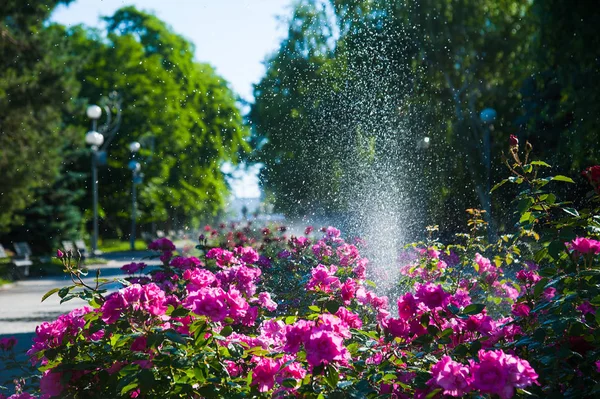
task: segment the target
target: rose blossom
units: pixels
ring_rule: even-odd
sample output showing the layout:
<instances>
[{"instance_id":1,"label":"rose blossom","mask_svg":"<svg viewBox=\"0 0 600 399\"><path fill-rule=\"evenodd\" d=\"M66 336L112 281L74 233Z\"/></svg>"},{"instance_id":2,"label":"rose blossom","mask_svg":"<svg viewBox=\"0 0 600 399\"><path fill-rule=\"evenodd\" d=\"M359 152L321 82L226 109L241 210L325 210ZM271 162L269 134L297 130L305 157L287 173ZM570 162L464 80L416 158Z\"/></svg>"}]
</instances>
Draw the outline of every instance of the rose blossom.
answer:
<instances>
[{"instance_id":1,"label":"rose blossom","mask_svg":"<svg viewBox=\"0 0 600 399\"><path fill-rule=\"evenodd\" d=\"M484 257L480 254L476 252L475 259L476 264L477 262L478 268L478 272L479 274L495 272L498 269L492 265L489 259Z\"/></svg>"},{"instance_id":2,"label":"rose blossom","mask_svg":"<svg viewBox=\"0 0 600 399\"><path fill-rule=\"evenodd\" d=\"M513 305L512 310L512 314L519 317L525 317L529 316L531 309L526 304L522 303L517 303Z\"/></svg>"},{"instance_id":3,"label":"rose blossom","mask_svg":"<svg viewBox=\"0 0 600 399\"><path fill-rule=\"evenodd\" d=\"M432 377L428 382L428 384L437 386L443 389L443 394L456 397L462 396L470 391L470 371L468 367L460 363L454 361L448 356L444 356L431 368Z\"/></svg>"},{"instance_id":4,"label":"rose blossom","mask_svg":"<svg viewBox=\"0 0 600 399\"><path fill-rule=\"evenodd\" d=\"M311 334L305 343L306 355L306 360L311 366L316 367L323 363L327 364L336 361L343 361L348 354L348 353L343 344L343 338L331 331L327 331L316 329L316 331Z\"/></svg>"},{"instance_id":5,"label":"rose blossom","mask_svg":"<svg viewBox=\"0 0 600 399\"><path fill-rule=\"evenodd\" d=\"M10 350L16 345L17 341L14 337L7 337L9 338L4 338L0 339L0 349L3 350Z\"/></svg>"},{"instance_id":6,"label":"rose blossom","mask_svg":"<svg viewBox=\"0 0 600 399\"><path fill-rule=\"evenodd\" d=\"M252 380L251 385L258 385L259 392L266 392L272 389L274 385L275 381L275 376L279 369L279 365L277 361L273 359L269 358L259 358L255 357L256 365L252 371Z\"/></svg>"},{"instance_id":7,"label":"rose blossom","mask_svg":"<svg viewBox=\"0 0 600 399\"><path fill-rule=\"evenodd\" d=\"M581 254L600 254L600 241L595 240L582 237L578 237L570 242L564 244L573 251L577 252Z\"/></svg>"},{"instance_id":8,"label":"rose blossom","mask_svg":"<svg viewBox=\"0 0 600 399\"><path fill-rule=\"evenodd\" d=\"M401 319L407 320L413 316L414 316L418 308L418 304L411 292L405 294L397 301L398 309L398 314Z\"/></svg>"},{"instance_id":9,"label":"rose blossom","mask_svg":"<svg viewBox=\"0 0 600 399\"><path fill-rule=\"evenodd\" d=\"M447 305L450 295L450 294L444 291L441 285L435 285L431 283L422 284L416 283L416 298L420 301L424 303L428 308L433 309Z\"/></svg>"}]
</instances>

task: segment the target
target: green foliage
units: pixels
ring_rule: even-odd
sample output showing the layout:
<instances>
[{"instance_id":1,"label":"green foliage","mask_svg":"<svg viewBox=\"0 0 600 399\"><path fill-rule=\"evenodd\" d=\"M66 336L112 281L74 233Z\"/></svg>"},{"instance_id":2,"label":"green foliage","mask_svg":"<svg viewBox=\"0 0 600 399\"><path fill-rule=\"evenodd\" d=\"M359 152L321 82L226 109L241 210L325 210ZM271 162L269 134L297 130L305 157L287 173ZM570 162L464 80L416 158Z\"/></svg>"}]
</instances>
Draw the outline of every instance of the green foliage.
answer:
<instances>
[{"instance_id":1,"label":"green foliage","mask_svg":"<svg viewBox=\"0 0 600 399\"><path fill-rule=\"evenodd\" d=\"M81 97L92 103L114 91L121 93L123 118L119 131L109 149L109 167L100 171L100 202L106 216L105 222L113 231L126 229L130 206L131 172L126 168L130 155L127 145L134 140L142 143L142 149L139 154L145 181L138 186L140 215L142 222L176 220L191 222L202 215L213 214L223 207L228 190L223 174L219 169L223 162L237 162L239 154L249 148L245 141L247 132L236 104L236 99L224 80L216 75L211 66L194 61L194 46L173 31L155 16L139 11L132 7L125 7L106 19L109 34L105 40L78 29L72 32L81 52L93 49L90 61L83 68L79 75L82 85Z\"/></svg>"},{"instance_id":2,"label":"green foliage","mask_svg":"<svg viewBox=\"0 0 600 399\"><path fill-rule=\"evenodd\" d=\"M91 209L91 192L89 185L90 153L83 140L83 134L89 127L84 108L91 103L105 104L111 92L118 91L122 100L122 121L118 134L108 149L108 167L99 170L99 188L102 230L112 236L122 236L130 221L131 173L126 166L131 157L127 145L134 140L143 143L138 158L142 162L143 183L138 186L138 215L141 223L164 222L166 229L175 229L198 220L202 216L215 214L224 207L228 189L221 167L224 162L236 163L240 155L250 149L246 141L248 130L237 107L235 96L225 81L215 73L212 66L194 61L194 47L155 16L127 6L106 19L107 33L78 26L67 29L58 25L44 25L44 21L58 2L23 2L9 1L0 6L2 42L0 48L0 167L3 172L0 201L0 231L15 237L25 235L39 251L55 247L60 240L79 238L82 216L78 208ZM85 213L85 221L92 219Z\"/></svg>"},{"instance_id":3,"label":"green foliage","mask_svg":"<svg viewBox=\"0 0 600 399\"><path fill-rule=\"evenodd\" d=\"M24 211L20 213L24 220L22 225L14 227L10 233L10 237L13 242L25 241L29 243L35 254L52 253L54 249L62 246L61 241L74 241L81 238L81 228L82 216L77 202L84 194L84 176L78 173L66 171L62 171L53 186L36 189L35 193L38 200L32 204Z\"/></svg>"},{"instance_id":4,"label":"green foliage","mask_svg":"<svg viewBox=\"0 0 600 399\"><path fill-rule=\"evenodd\" d=\"M34 192L36 188L51 187L58 175L62 155L60 150L70 137L62 121L62 114L70 111L70 99L77 94L77 85L74 78L75 58L69 53L65 38L56 27L42 25L56 4L71 1L40 1L24 2L16 0L7 0L0 5L0 111L0 169L2 173L0 188L0 232L6 232L12 224L23 223L23 215L17 214L31 204L41 194Z\"/></svg>"},{"instance_id":5,"label":"green foliage","mask_svg":"<svg viewBox=\"0 0 600 399\"><path fill-rule=\"evenodd\" d=\"M450 0L403 1L359 1L335 0L320 2L307 0L298 2L290 22L288 36L270 61L267 73L256 89L251 118L263 144L259 157L266 166L262 180L266 189L274 193L280 209L294 215L317 209L344 210L347 194L384 171L370 170L370 164L379 160L399 171L397 180L432 221L445 219L444 234L457 231L464 221L463 209L476 205L472 193L476 193L480 207L486 207L488 181L498 181L503 173L497 166L506 139L512 132L543 147L540 154L556 167L573 170L598 160L597 147L584 144L597 141L598 71L594 64L598 54L594 33L600 20L598 12L581 3L571 11L571 2L563 0L548 2ZM501 221L511 194L502 192L494 198L493 218ZM496 110L498 116L492 127L483 124L478 115L487 106ZM484 136L490 133L490 179L487 175ZM575 55L569 49L571 36L576 37ZM428 150L417 143L429 136ZM494 227L504 231L510 224L503 224Z\"/></svg>"}]
</instances>

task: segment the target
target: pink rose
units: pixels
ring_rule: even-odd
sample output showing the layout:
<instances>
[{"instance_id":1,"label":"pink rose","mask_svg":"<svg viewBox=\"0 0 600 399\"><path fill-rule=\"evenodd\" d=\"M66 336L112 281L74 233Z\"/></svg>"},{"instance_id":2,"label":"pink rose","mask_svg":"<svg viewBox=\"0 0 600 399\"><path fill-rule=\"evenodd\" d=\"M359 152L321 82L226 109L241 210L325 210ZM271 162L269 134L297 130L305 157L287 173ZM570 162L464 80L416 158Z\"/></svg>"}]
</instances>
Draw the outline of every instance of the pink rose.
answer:
<instances>
[{"instance_id":1,"label":"pink rose","mask_svg":"<svg viewBox=\"0 0 600 399\"><path fill-rule=\"evenodd\" d=\"M316 329L316 331L311 334L305 343L306 359L311 366L316 367L322 364L328 364L335 361L343 361L349 354L343 344L343 338L333 332Z\"/></svg>"},{"instance_id":2,"label":"pink rose","mask_svg":"<svg viewBox=\"0 0 600 399\"><path fill-rule=\"evenodd\" d=\"M595 240L582 237L578 237L570 242L564 244L573 251L582 254L600 254L600 241Z\"/></svg>"},{"instance_id":3,"label":"pink rose","mask_svg":"<svg viewBox=\"0 0 600 399\"><path fill-rule=\"evenodd\" d=\"M428 382L428 384L442 388L444 395L459 397L464 395L470 391L470 383L471 379L469 367L454 361L448 356L444 356L431 368L432 377Z\"/></svg>"}]
</instances>

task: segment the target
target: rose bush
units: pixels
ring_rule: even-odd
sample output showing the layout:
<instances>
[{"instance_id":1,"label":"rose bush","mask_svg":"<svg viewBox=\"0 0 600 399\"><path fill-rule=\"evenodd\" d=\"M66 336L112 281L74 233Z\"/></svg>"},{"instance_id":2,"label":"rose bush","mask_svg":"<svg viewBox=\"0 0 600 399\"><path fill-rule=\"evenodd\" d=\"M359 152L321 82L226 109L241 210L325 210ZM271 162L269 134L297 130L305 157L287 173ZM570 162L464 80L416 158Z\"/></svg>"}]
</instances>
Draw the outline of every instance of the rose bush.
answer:
<instances>
[{"instance_id":1,"label":"rose bush","mask_svg":"<svg viewBox=\"0 0 600 399\"><path fill-rule=\"evenodd\" d=\"M107 291L107 281L97 275L94 286L87 285L77 259L69 252L59 254L74 284L48 292L45 297L56 293L65 301L78 296L90 304L39 326L28 356L39 372L25 384L20 381L12 398L79 398L84 397L119 398L300 397L304 398L343 397L437 398L442 397L594 397L599 394L600 290L600 221L596 180L584 208L578 211L544 189L552 181L573 182L565 176L538 177L539 170L549 166L542 161L529 161L530 145L520 154L517 140L511 138L508 166L512 176L495 187L509 182L524 187L517 199L517 230L489 244L482 211L470 210L469 232L457 236L456 243L444 244L435 238L435 227L430 228L428 240L409 245L399 257L401 294L389 297L377 292L369 276L368 260L361 255L361 240L346 241L332 226L315 232L309 227L303 236L288 236L284 227L207 226L198 246L201 257L177 256L173 243L163 238L150 245L163 264L158 268L135 262L122 268L129 276L118 291ZM7 356L13 348L14 341L1 340L0 352Z\"/></svg>"}]
</instances>

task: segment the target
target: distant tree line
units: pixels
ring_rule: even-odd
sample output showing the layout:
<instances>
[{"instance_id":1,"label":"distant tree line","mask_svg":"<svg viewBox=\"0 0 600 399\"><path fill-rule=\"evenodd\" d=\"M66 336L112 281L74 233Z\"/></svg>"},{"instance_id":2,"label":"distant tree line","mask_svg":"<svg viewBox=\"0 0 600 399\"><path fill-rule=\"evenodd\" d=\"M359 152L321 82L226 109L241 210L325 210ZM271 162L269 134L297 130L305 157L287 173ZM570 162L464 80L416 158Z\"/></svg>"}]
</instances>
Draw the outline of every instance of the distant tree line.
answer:
<instances>
[{"instance_id":1,"label":"distant tree line","mask_svg":"<svg viewBox=\"0 0 600 399\"><path fill-rule=\"evenodd\" d=\"M108 149L107 165L99 169L99 193L101 214L100 235L111 237L127 236L131 207L131 172L126 168L130 157L128 142L139 141L143 145L137 157L142 164L143 182L139 187L138 201L140 222L147 225L154 223L163 228L175 228L173 221L192 222L219 212L224 206L228 188L221 166L223 162L235 163L249 147L246 141L249 131L236 104L236 97L227 84L210 66L194 60L194 46L155 16L127 6L105 20L107 28L103 31L79 26L70 28L46 21L57 4L69 4L71 0L37 1L5 0L0 6L0 241L27 240L41 250L55 249L61 240L78 238L90 228L91 213L90 150L85 144L84 136L91 126L84 113L89 104L106 104L110 93L117 92L121 99L122 122L118 133Z\"/></svg>"},{"instance_id":2,"label":"distant tree line","mask_svg":"<svg viewBox=\"0 0 600 399\"><path fill-rule=\"evenodd\" d=\"M266 75L255 88L256 101L251 111L258 160L266 164L261 176L264 188L279 210L295 215L343 213L353 206L352 197L359 191L355 186L379 177L383 170L369 168L370 164L386 161L387 173L396 174L415 211L422 213L421 225L442 220L450 233L464 223L466 207L484 208L487 180L484 136L490 134L491 182L496 182L506 175L501 160L511 133L534 144L537 157L549 160L552 166L578 174L584 167L600 162L600 40L596 30L600 23L600 11L594 2L557 0L302 0L297 1L287 34L278 51L268 59ZM510 190L494 196L492 214L500 220L511 194ZM498 114L493 124L481 122L480 112L491 107Z\"/></svg>"}]
</instances>

